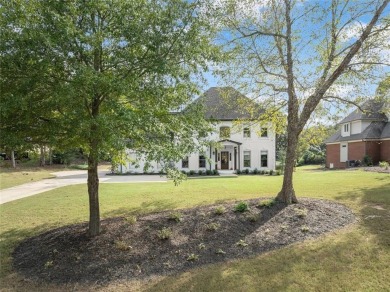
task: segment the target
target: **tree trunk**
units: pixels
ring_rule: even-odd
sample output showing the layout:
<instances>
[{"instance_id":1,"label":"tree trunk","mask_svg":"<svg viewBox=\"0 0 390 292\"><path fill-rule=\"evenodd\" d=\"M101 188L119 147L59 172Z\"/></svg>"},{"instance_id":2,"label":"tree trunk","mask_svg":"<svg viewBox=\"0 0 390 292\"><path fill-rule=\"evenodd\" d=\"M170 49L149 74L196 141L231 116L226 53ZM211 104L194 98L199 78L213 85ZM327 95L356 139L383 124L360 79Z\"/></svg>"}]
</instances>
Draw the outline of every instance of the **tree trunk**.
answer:
<instances>
[{"instance_id":1,"label":"tree trunk","mask_svg":"<svg viewBox=\"0 0 390 292\"><path fill-rule=\"evenodd\" d=\"M289 132L288 135L287 151L286 156L286 160L283 181L283 185L281 191L277 194L276 200L287 204L296 203L298 202L297 197L296 199L295 192L293 186L293 173L295 164L297 147L298 143L298 135L294 132Z\"/></svg>"},{"instance_id":2,"label":"tree trunk","mask_svg":"<svg viewBox=\"0 0 390 292\"><path fill-rule=\"evenodd\" d=\"M53 148L49 147L49 165L52 165L53 164L52 155L52 149Z\"/></svg>"},{"instance_id":3,"label":"tree trunk","mask_svg":"<svg viewBox=\"0 0 390 292\"><path fill-rule=\"evenodd\" d=\"M45 146L40 146L40 165L41 167L45 166L46 161L45 160Z\"/></svg>"},{"instance_id":4,"label":"tree trunk","mask_svg":"<svg viewBox=\"0 0 390 292\"><path fill-rule=\"evenodd\" d=\"M100 231L100 222L99 199L99 189L98 166L98 158L96 154L97 153L96 149L90 149L92 150L88 157L88 180L87 185L88 183L89 204L90 214L88 235L92 237L99 235ZM94 148L94 146L91 147Z\"/></svg>"},{"instance_id":5,"label":"tree trunk","mask_svg":"<svg viewBox=\"0 0 390 292\"><path fill-rule=\"evenodd\" d=\"M12 151L11 149L11 157L12 167L15 168L16 168L15 154L13 149Z\"/></svg>"}]
</instances>

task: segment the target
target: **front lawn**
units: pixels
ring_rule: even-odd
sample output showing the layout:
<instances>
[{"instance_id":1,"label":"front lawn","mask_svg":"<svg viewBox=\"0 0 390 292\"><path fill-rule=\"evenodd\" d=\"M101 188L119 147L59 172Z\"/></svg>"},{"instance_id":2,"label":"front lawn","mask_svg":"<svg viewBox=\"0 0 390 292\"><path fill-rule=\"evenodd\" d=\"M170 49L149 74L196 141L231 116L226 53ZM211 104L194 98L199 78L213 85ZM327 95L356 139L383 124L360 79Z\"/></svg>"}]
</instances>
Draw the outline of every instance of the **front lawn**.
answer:
<instances>
[{"instance_id":1,"label":"front lawn","mask_svg":"<svg viewBox=\"0 0 390 292\"><path fill-rule=\"evenodd\" d=\"M189 291L214 291L303 290L322 291L353 290L357 291L389 290L390 264L390 176L386 174L370 173L359 171L319 171L314 169L302 168L295 173L295 187L298 197L308 197L334 200L350 207L359 216L359 222L351 227L338 231L315 240L311 240L251 258L210 265L174 276L157 278L149 281L113 283L103 289L110 290L146 289L160 291L172 290ZM241 176L237 178L224 178L201 180L189 180L174 188L172 183L134 184L102 184L100 193L102 218L117 216L154 212L245 199L274 196L279 189L282 181L282 176ZM5 204L0 206L1 247L1 282L4 288L20 290L29 288L39 290L57 288L48 284L40 285L31 283L27 284L11 271L11 253L16 244L25 238L59 226L86 221L88 217L88 201L86 187L78 185L66 187Z\"/></svg>"},{"instance_id":2,"label":"front lawn","mask_svg":"<svg viewBox=\"0 0 390 292\"><path fill-rule=\"evenodd\" d=\"M33 182L48 178L55 177L50 173L52 172L61 170L65 169L62 167L61 169L55 168L49 167L51 168L42 168L38 167L30 168L19 168L15 169L2 167L0 170L0 190L31 182Z\"/></svg>"}]
</instances>

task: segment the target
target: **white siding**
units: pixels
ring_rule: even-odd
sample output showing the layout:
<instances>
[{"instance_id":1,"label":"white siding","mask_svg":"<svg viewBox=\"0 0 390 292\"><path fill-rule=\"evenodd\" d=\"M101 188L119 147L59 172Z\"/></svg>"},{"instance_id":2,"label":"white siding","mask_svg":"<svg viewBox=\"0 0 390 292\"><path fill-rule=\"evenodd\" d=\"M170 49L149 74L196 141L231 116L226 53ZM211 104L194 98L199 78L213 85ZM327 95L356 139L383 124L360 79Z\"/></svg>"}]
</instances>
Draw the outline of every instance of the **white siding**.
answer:
<instances>
[{"instance_id":1,"label":"white siding","mask_svg":"<svg viewBox=\"0 0 390 292\"><path fill-rule=\"evenodd\" d=\"M351 124L351 135L356 134L358 134L362 132L362 123L359 119L359 121L353 121Z\"/></svg>"}]
</instances>

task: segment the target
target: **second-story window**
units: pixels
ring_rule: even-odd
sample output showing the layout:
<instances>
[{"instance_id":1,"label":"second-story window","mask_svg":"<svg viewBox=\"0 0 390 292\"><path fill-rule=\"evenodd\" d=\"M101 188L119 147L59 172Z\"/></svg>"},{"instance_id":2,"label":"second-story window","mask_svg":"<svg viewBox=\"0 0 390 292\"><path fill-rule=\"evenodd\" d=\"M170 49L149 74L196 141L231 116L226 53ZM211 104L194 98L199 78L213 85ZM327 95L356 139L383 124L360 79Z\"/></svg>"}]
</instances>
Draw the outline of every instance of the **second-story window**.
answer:
<instances>
[{"instance_id":1,"label":"second-story window","mask_svg":"<svg viewBox=\"0 0 390 292\"><path fill-rule=\"evenodd\" d=\"M344 132L347 132L345 133L349 132L349 124L344 124Z\"/></svg>"},{"instance_id":2,"label":"second-story window","mask_svg":"<svg viewBox=\"0 0 390 292\"><path fill-rule=\"evenodd\" d=\"M268 137L268 129L266 128L261 128L261 137Z\"/></svg>"},{"instance_id":3,"label":"second-story window","mask_svg":"<svg viewBox=\"0 0 390 292\"><path fill-rule=\"evenodd\" d=\"M249 127L245 127L243 130L243 137L246 138L250 138L251 134L250 129Z\"/></svg>"},{"instance_id":4,"label":"second-story window","mask_svg":"<svg viewBox=\"0 0 390 292\"><path fill-rule=\"evenodd\" d=\"M220 138L230 138L230 127L224 126L222 127L220 127Z\"/></svg>"}]
</instances>

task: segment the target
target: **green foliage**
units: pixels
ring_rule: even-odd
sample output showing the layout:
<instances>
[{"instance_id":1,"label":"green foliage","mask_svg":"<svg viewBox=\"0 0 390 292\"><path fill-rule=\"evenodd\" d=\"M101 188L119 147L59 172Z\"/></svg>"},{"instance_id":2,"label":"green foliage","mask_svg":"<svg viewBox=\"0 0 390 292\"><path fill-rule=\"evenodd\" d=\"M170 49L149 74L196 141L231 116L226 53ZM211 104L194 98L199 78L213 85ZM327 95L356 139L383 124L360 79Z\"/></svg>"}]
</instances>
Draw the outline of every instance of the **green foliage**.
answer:
<instances>
[{"instance_id":1,"label":"green foliage","mask_svg":"<svg viewBox=\"0 0 390 292\"><path fill-rule=\"evenodd\" d=\"M172 233L171 229L165 227L163 228L157 232L157 235L159 239L164 240L169 239L171 237Z\"/></svg>"},{"instance_id":2,"label":"green foliage","mask_svg":"<svg viewBox=\"0 0 390 292\"><path fill-rule=\"evenodd\" d=\"M206 169L206 175L211 175L212 173L212 171L208 169L207 171Z\"/></svg>"},{"instance_id":3,"label":"green foliage","mask_svg":"<svg viewBox=\"0 0 390 292\"><path fill-rule=\"evenodd\" d=\"M272 176L274 172L272 169L269 171L269 175L271 175Z\"/></svg>"},{"instance_id":4,"label":"green foliage","mask_svg":"<svg viewBox=\"0 0 390 292\"><path fill-rule=\"evenodd\" d=\"M191 254L187 257L187 261L195 261L199 259L199 256L195 254L191 253L193 254Z\"/></svg>"},{"instance_id":5,"label":"green foliage","mask_svg":"<svg viewBox=\"0 0 390 292\"><path fill-rule=\"evenodd\" d=\"M239 203L234 207L234 211L237 212L244 212L249 210L248 204L245 202L241 202Z\"/></svg>"},{"instance_id":6,"label":"green foliage","mask_svg":"<svg viewBox=\"0 0 390 292\"><path fill-rule=\"evenodd\" d=\"M241 174L241 170L239 169L237 169L236 172L237 175L240 175Z\"/></svg>"},{"instance_id":7,"label":"green foliage","mask_svg":"<svg viewBox=\"0 0 390 292\"><path fill-rule=\"evenodd\" d=\"M256 168L255 168L252 173L256 175L257 174L259 173L258 169Z\"/></svg>"},{"instance_id":8,"label":"green foliage","mask_svg":"<svg viewBox=\"0 0 390 292\"><path fill-rule=\"evenodd\" d=\"M214 175L218 175L219 173L217 169L214 169L213 172Z\"/></svg>"},{"instance_id":9,"label":"green foliage","mask_svg":"<svg viewBox=\"0 0 390 292\"><path fill-rule=\"evenodd\" d=\"M389 162L385 161L380 161L379 164L380 167L383 168L387 170L389 169Z\"/></svg>"},{"instance_id":10,"label":"green foliage","mask_svg":"<svg viewBox=\"0 0 390 292\"><path fill-rule=\"evenodd\" d=\"M174 221L178 223L182 221L182 219L183 215L179 212L177 211L173 211L175 212L171 212L169 215L168 219Z\"/></svg>"},{"instance_id":11,"label":"green foliage","mask_svg":"<svg viewBox=\"0 0 390 292\"><path fill-rule=\"evenodd\" d=\"M131 216L133 215L125 217L125 221L131 225L134 225L137 221L137 217L135 216Z\"/></svg>"},{"instance_id":12,"label":"green foliage","mask_svg":"<svg viewBox=\"0 0 390 292\"><path fill-rule=\"evenodd\" d=\"M126 251L130 250L131 247L124 241L120 240L116 241L115 240L114 246L115 244L115 248L121 251Z\"/></svg>"},{"instance_id":13,"label":"green foliage","mask_svg":"<svg viewBox=\"0 0 390 292\"><path fill-rule=\"evenodd\" d=\"M364 166L372 166L373 164L373 162L371 156L367 155L366 154L363 158L362 162Z\"/></svg>"},{"instance_id":14,"label":"green foliage","mask_svg":"<svg viewBox=\"0 0 390 292\"><path fill-rule=\"evenodd\" d=\"M204 174L205 173L201 170L198 170L198 175L200 175L200 176Z\"/></svg>"},{"instance_id":15,"label":"green foliage","mask_svg":"<svg viewBox=\"0 0 390 292\"><path fill-rule=\"evenodd\" d=\"M251 213L247 215L246 218L249 222L255 222L259 219L259 215L254 213Z\"/></svg>"},{"instance_id":16,"label":"green foliage","mask_svg":"<svg viewBox=\"0 0 390 292\"><path fill-rule=\"evenodd\" d=\"M276 205L276 201L273 199L267 199L265 200L260 200L258 204L258 207L264 207L269 208L273 206L275 203Z\"/></svg>"},{"instance_id":17,"label":"green foliage","mask_svg":"<svg viewBox=\"0 0 390 292\"><path fill-rule=\"evenodd\" d=\"M242 239L240 240L236 243L236 246L243 247L249 246L248 245L248 243L247 243L243 240Z\"/></svg>"},{"instance_id":18,"label":"green foliage","mask_svg":"<svg viewBox=\"0 0 390 292\"><path fill-rule=\"evenodd\" d=\"M205 139L211 128L210 123L203 118L201 105L195 105L177 114L184 104L188 104L199 91L198 77L208 70L209 64L218 61L222 56L213 41L214 29L201 11L203 7L199 2L175 0L158 1L133 0L110 3L106 1L70 1L3 1L1 5L2 16L0 22L1 36L0 49L1 67L0 90L2 143L10 147L27 144L56 146L61 150L80 148L88 157L90 165L90 174L95 173L99 157L104 153L110 153L115 165L121 162L114 157L126 148L142 151L146 161L175 162L188 153L194 152L208 143ZM92 204L90 210L95 214L89 218L99 218L97 200L89 200ZM185 177L165 168L168 176L172 174L175 184ZM96 197L99 192L94 180L90 180L90 194ZM95 232L99 228L94 219Z\"/></svg>"},{"instance_id":19,"label":"green foliage","mask_svg":"<svg viewBox=\"0 0 390 292\"><path fill-rule=\"evenodd\" d=\"M223 206L219 206L215 208L214 213L215 214L217 215L221 215L225 213L226 212L226 208Z\"/></svg>"},{"instance_id":20,"label":"green foliage","mask_svg":"<svg viewBox=\"0 0 390 292\"><path fill-rule=\"evenodd\" d=\"M250 173L250 170L248 168L244 170L243 173L248 174Z\"/></svg>"},{"instance_id":21,"label":"green foliage","mask_svg":"<svg viewBox=\"0 0 390 292\"><path fill-rule=\"evenodd\" d=\"M213 222L210 223L206 225L206 229L210 231L215 231L219 229L220 228L220 224Z\"/></svg>"},{"instance_id":22,"label":"green foliage","mask_svg":"<svg viewBox=\"0 0 390 292\"><path fill-rule=\"evenodd\" d=\"M307 216L308 212L308 210L304 208L302 209L298 208L294 208L294 211L297 217L301 218L305 218Z\"/></svg>"},{"instance_id":23,"label":"green foliage","mask_svg":"<svg viewBox=\"0 0 390 292\"><path fill-rule=\"evenodd\" d=\"M195 174L195 171L193 170L191 170L187 173L192 176Z\"/></svg>"}]
</instances>

